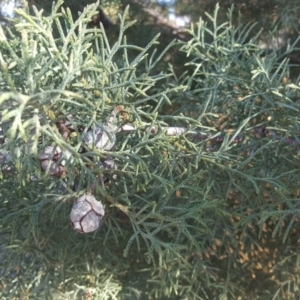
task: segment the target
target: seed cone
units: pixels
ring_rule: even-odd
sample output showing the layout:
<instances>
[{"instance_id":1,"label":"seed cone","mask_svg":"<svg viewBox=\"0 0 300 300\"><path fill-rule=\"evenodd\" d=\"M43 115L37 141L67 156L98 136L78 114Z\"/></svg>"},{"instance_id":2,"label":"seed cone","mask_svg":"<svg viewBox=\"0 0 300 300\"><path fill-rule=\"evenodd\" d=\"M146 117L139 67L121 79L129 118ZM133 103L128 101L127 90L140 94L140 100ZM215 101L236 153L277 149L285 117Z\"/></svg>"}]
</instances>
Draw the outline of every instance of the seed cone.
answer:
<instances>
[{"instance_id":1,"label":"seed cone","mask_svg":"<svg viewBox=\"0 0 300 300\"><path fill-rule=\"evenodd\" d=\"M93 147L93 146L99 149L110 150L114 145L116 141L116 136L114 132L113 128L103 125L101 126L94 126L92 130L87 131L85 135L84 136L84 141L89 147Z\"/></svg>"},{"instance_id":2,"label":"seed cone","mask_svg":"<svg viewBox=\"0 0 300 300\"><path fill-rule=\"evenodd\" d=\"M51 176L60 176L64 173L66 161L65 160L61 160L61 158L65 158L66 160L70 159L71 155L71 154L68 150L62 151L60 147L58 146L52 147L54 146L47 146L44 150L40 152L38 156L40 161L41 167L44 171L48 171Z\"/></svg>"},{"instance_id":3,"label":"seed cone","mask_svg":"<svg viewBox=\"0 0 300 300\"><path fill-rule=\"evenodd\" d=\"M98 229L100 225L102 219L105 214L104 207L101 201L97 201L93 195L88 195L84 194L83 196L79 197L73 206L70 216L72 225L75 230L81 233L87 233L92 232Z\"/></svg>"}]
</instances>

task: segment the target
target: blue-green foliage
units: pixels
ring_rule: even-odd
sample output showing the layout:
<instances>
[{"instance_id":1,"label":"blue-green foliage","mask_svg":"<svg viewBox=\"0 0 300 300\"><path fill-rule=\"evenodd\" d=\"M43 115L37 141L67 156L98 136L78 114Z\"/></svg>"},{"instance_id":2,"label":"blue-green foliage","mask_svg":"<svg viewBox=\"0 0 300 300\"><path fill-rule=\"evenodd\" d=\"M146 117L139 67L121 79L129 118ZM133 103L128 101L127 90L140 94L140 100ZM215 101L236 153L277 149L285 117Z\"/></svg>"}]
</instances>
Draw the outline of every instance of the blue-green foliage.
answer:
<instances>
[{"instance_id":1,"label":"blue-green foliage","mask_svg":"<svg viewBox=\"0 0 300 300\"><path fill-rule=\"evenodd\" d=\"M158 56L153 48L159 39L158 35L144 48L128 44L124 32L135 22L127 22L127 9L120 18L119 38L112 45L103 28L90 28L88 24L99 4L89 5L75 21L69 10L61 8L62 1L57 1L48 17L35 9L33 16L20 9L16 10L17 18L13 27L6 30L0 29L0 104L2 133L1 153L9 156L12 162L2 162L2 178L0 182L0 231L2 242L0 269L1 296L5 298L33 296L42 299L83 299L90 292L97 299L137 299L142 295L149 299L217 299L245 294L242 286L235 285L241 275L239 245L259 244L258 236L265 233L264 223L271 221L273 234L286 241L298 216L299 144L299 84L287 80L289 73L288 60L274 53L266 54L257 46L258 35L249 38L254 26L240 24L235 28L231 22L233 10L228 12L228 22L220 25L217 21L217 9L209 24L201 20L187 32L192 36L188 42L173 42ZM104 203L106 212L103 225L95 234L81 235L71 230L69 216L73 200L89 190L94 186L94 196ZM122 107L122 112L117 119L118 127L130 122L136 129L130 132L118 132L116 144L112 151L90 149L84 145L83 136L92 125L105 121L116 107ZM72 159L66 161L64 176L54 178L41 170L38 153L49 145L57 145L72 152ZM186 55L188 63L183 66L179 77L171 66L165 73L157 71L156 66L176 43ZM118 176L106 186L99 179L99 174L112 174L96 165L107 156L114 158L119 169L112 171ZM168 137L165 129L169 126L187 127L186 134ZM57 124L62 121L74 132L65 138Z\"/></svg>"}]
</instances>

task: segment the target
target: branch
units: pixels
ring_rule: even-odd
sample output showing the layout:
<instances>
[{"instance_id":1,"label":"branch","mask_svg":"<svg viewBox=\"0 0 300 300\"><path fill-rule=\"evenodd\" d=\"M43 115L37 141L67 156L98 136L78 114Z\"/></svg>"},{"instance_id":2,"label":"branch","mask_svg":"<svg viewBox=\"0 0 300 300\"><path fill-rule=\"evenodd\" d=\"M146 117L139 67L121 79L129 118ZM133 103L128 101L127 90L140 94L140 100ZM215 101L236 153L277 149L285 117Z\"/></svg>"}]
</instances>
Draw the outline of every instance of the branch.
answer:
<instances>
[{"instance_id":1,"label":"branch","mask_svg":"<svg viewBox=\"0 0 300 300\"><path fill-rule=\"evenodd\" d=\"M188 129L184 127L163 127L162 129L167 136L180 136L186 133L190 136L193 136L194 139L198 141L204 141L206 140L216 144L212 148L211 146L205 149L209 152L214 152L219 150L224 140L226 134L234 135L234 131L229 130L212 135L202 133L199 131L188 131ZM284 138L280 135L273 131L269 130L264 126L260 126L247 133L247 136L251 135L251 136L256 138L261 139L265 137L269 137L275 140L279 140L283 142L287 145L295 145L298 152L300 148L299 142L293 138ZM137 128L130 124L124 124L117 132L129 132L137 130ZM232 139L232 143L242 143L245 139L246 135L238 134ZM151 134L156 134L159 130L155 127L148 128Z\"/></svg>"}]
</instances>

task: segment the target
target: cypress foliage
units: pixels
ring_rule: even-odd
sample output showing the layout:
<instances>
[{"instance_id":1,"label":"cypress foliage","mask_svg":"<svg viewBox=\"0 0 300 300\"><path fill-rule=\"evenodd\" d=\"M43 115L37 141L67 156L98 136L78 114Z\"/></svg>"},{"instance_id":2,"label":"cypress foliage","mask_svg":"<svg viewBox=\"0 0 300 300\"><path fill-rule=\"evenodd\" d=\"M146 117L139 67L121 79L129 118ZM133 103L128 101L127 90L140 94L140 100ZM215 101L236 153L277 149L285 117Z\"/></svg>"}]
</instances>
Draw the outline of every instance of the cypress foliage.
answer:
<instances>
[{"instance_id":1,"label":"cypress foliage","mask_svg":"<svg viewBox=\"0 0 300 300\"><path fill-rule=\"evenodd\" d=\"M288 299L297 295L298 271L297 228L299 209L299 81L289 79L289 63L285 56L295 49L293 44L283 53L264 53L258 46L258 34L252 37L254 25L232 24L234 9L228 11L228 23L218 24L218 5L208 24L201 20L188 31L191 37L188 42L173 42L160 54L154 48L160 36L153 38L145 48L128 44L125 31L135 23L127 20L128 9L120 18L119 36L114 45L110 43L103 27L91 28L88 24L97 11L98 3L87 6L75 21L69 10L61 8L62 1L57 1L48 17L33 7L34 14L18 8L13 28L0 29L0 96L1 126L0 237L0 295L4 299L169 299ZM75 199L90 192L105 205L105 215L101 226L95 233L81 234L71 229L70 212ZM111 143L115 133L116 141L112 149L86 146L84 137L89 130L104 123L113 124L114 132L107 134ZM48 166L43 172L39 155L48 146L59 146L64 153L69 152L71 156L57 159L63 170L52 177ZM163 57L173 45L180 46L188 61L178 76L172 66L160 72ZM113 158L117 168L105 169L101 162ZM260 282L258 290L253 289Z\"/></svg>"}]
</instances>

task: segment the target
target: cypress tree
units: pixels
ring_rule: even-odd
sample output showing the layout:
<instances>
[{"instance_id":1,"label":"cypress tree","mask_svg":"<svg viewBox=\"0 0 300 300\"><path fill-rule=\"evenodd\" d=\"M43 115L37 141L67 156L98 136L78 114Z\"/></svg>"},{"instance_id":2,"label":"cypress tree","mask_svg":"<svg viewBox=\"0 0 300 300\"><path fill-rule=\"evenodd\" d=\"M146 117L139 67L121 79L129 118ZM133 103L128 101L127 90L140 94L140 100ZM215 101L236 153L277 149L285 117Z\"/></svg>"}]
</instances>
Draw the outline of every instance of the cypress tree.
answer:
<instances>
[{"instance_id":1,"label":"cypress tree","mask_svg":"<svg viewBox=\"0 0 300 300\"><path fill-rule=\"evenodd\" d=\"M62 1L57 1L48 17L34 7L31 14L27 8L17 9L13 27L0 28L0 86L1 135L0 227L0 294L3 299L286 299L297 296L298 265L299 179L299 80L289 79L290 66L287 55L293 51L297 41L283 53L267 53L258 46L259 32L253 36L254 25L233 24L234 9L229 9L226 23L218 24L218 5L207 23L201 19L187 31L190 38L187 42L172 41L161 53L155 49L160 35L156 36L144 47L128 43L125 31L135 23L127 20L128 8L120 17L119 35L114 44L110 42L104 27L91 27L90 22L97 13L99 3L88 5L75 20L69 9L62 8ZM176 47L186 58L179 75L172 65L162 70L161 64L167 52Z\"/></svg>"}]
</instances>

